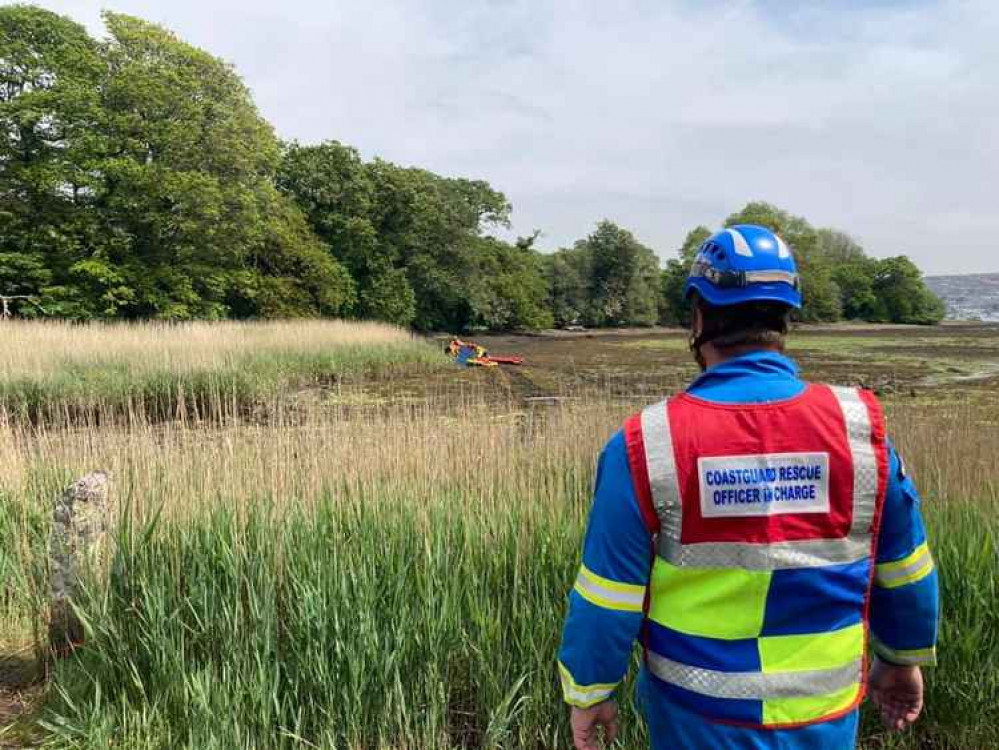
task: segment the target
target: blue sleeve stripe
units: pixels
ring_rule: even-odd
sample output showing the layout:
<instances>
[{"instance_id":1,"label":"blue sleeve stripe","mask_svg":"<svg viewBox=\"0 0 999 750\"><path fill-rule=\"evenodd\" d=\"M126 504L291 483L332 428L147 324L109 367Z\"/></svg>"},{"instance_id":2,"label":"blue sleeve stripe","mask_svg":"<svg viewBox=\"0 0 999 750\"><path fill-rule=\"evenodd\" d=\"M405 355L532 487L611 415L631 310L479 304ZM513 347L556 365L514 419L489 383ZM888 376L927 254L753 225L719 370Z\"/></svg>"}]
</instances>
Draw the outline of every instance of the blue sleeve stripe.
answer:
<instances>
[{"instance_id":1,"label":"blue sleeve stripe","mask_svg":"<svg viewBox=\"0 0 999 750\"><path fill-rule=\"evenodd\" d=\"M927 577L934 570L934 562L927 543L924 542L908 555L900 560L886 563L877 564L875 568L875 585L888 589L901 587L911 583L915 583Z\"/></svg>"},{"instance_id":2,"label":"blue sleeve stripe","mask_svg":"<svg viewBox=\"0 0 999 750\"><path fill-rule=\"evenodd\" d=\"M592 604L607 609L628 612L642 612L646 590L646 586L616 582L598 575L594 573L583 564L580 569L574 588L577 593Z\"/></svg>"}]
</instances>

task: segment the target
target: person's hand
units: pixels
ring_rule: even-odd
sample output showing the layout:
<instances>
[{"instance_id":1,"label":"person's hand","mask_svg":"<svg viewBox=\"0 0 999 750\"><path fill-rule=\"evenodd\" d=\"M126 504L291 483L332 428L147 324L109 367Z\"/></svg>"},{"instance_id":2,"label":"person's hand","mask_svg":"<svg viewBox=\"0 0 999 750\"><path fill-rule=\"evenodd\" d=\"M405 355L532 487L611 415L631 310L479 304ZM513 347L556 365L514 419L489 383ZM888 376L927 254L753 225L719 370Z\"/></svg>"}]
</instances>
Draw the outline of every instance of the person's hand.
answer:
<instances>
[{"instance_id":1,"label":"person's hand","mask_svg":"<svg viewBox=\"0 0 999 750\"><path fill-rule=\"evenodd\" d=\"M618 731L618 707L615 701L608 700L586 709L573 707L571 713L571 723L575 750L599 750L598 727L603 727L605 744L609 746L613 743Z\"/></svg>"},{"instance_id":2,"label":"person's hand","mask_svg":"<svg viewBox=\"0 0 999 750\"><path fill-rule=\"evenodd\" d=\"M920 714L923 706L923 678L919 666L906 666L892 665L875 658L870 675L870 686L872 700L879 709L883 726L895 730L903 730L916 721Z\"/></svg>"}]
</instances>

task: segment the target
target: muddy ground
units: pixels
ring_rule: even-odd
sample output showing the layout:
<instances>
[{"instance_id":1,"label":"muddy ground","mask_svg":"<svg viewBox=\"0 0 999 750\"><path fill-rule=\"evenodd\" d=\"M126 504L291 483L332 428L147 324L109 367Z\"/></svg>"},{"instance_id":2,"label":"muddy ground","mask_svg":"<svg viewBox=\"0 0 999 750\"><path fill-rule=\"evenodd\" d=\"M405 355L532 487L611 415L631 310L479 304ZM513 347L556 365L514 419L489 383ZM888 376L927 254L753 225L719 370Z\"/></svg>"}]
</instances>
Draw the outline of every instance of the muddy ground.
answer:
<instances>
[{"instance_id":1,"label":"muddy ground","mask_svg":"<svg viewBox=\"0 0 999 750\"><path fill-rule=\"evenodd\" d=\"M806 379L867 386L888 399L996 398L999 394L999 325L965 323L928 327L850 325L798 327L788 339L788 353L798 361ZM581 396L596 392L605 396L628 398L658 398L680 388L698 373L687 347L687 332L676 329L632 329L588 332L549 332L536 335L488 335L469 337L496 355L515 355L525 357L524 367L470 368L459 376L444 374L437 385L478 384L522 399ZM442 347L446 337L437 337Z\"/></svg>"}]
</instances>

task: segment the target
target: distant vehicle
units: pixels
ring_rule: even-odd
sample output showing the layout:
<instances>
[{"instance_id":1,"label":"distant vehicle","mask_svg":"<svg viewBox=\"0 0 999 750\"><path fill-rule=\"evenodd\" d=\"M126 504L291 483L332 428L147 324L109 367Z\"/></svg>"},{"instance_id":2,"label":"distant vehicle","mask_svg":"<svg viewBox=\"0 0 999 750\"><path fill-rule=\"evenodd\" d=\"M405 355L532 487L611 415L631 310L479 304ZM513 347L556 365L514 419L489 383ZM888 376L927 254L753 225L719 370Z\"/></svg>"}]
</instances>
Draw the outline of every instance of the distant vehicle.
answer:
<instances>
[{"instance_id":1,"label":"distant vehicle","mask_svg":"<svg viewBox=\"0 0 999 750\"><path fill-rule=\"evenodd\" d=\"M571 325L567 325L562 329L569 332L582 332L586 330L584 326L576 324Z\"/></svg>"}]
</instances>

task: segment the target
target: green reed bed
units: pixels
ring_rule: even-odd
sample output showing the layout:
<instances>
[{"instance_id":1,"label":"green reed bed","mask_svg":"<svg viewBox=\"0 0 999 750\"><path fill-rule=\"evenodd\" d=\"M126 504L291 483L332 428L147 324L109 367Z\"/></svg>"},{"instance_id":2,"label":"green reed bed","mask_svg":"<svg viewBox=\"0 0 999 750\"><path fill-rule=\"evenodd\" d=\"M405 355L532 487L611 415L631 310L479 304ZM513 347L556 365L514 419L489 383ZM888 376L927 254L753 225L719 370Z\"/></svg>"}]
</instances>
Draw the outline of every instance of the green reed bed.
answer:
<instances>
[{"instance_id":1,"label":"green reed bed","mask_svg":"<svg viewBox=\"0 0 999 750\"><path fill-rule=\"evenodd\" d=\"M264 498L242 511L214 511L187 522L124 532L109 588L83 604L90 634L87 646L75 658L58 664L41 721L50 747L209 748L565 748L569 738L554 665L566 593L575 573L582 530L583 494L547 511L529 510L521 497L508 497L487 513L469 513L464 493L447 489L432 498L332 495L310 510L278 514ZM999 739L992 711L999 696L999 593L995 578L996 537L979 508L953 505L929 509L945 604L940 667L930 672L926 715L913 733L891 738L867 720L864 747L988 749ZM627 697L621 748L643 748L644 732Z\"/></svg>"},{"instance_id":2,"label":"green reed bed","mask_svg":"<svg viewBox=\"0 0 999 750\"><path fill-rule=\"evenodd\" d=\"M539 524L511 498L511 510L481 519L462 513L460 494L435 499L433 511L416 512L409 498L388 497L322 504L313 515L293 514L279 521L256 509L241 521L227 513L216 513L186 528L162 528L143 541L126 542L110 595L87 604L92 635L84 654L58 668L54 699L44 718L56 746L105 746L109 740L133 747L356 747L360 748L555 747L565 744L553 666L565 593L575 565L578 524Z\"/></svg>"}]
</instances>

